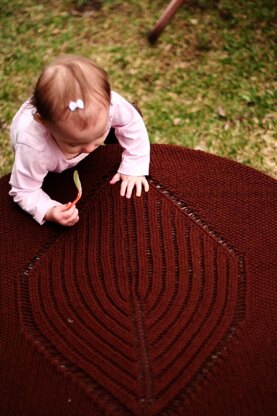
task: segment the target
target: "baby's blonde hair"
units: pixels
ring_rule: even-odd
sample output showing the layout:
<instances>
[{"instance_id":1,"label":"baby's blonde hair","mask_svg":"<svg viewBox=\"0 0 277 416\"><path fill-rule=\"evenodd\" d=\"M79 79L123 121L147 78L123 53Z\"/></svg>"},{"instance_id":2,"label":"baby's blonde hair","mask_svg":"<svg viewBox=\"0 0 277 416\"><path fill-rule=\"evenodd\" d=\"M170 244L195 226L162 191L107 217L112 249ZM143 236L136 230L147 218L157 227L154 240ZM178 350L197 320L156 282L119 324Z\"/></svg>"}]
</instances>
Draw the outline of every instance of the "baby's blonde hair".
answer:
<instances>
[{"instance_id":1,"label":"baby's blonde hair","mask_svg":"<svg viewBox=\"0 0 277 416\"><path fill-rule=\"evenodd\" d=\"M42 120L53 123L65 120L70 117L74 123L77 123L80 128L85 128L88 124L90 118L97 115L86 111L91 100L97 101L107 106L110 104L111 90L107 73L95 64L88 58L76 55L66 55L57 58L43 70L36 83L33 94L31 98L31 103ZM85 108L72 111L69 108L69 103L78 99L83 100Z\"/></svg>"}]
</instances>

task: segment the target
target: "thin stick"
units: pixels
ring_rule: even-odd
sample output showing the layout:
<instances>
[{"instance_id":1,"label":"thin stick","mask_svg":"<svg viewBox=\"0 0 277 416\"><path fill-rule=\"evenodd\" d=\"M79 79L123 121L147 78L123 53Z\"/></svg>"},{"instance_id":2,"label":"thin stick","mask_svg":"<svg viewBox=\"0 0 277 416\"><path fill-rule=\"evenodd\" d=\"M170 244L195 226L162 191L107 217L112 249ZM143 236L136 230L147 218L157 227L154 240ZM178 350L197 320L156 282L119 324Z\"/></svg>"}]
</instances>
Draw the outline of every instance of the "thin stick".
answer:
<instances>
[{"instance_id":1,"label":"thin stick","mask_svg":"<svg viewBox=\"0 0 277 416\"><path fill-rule=\"evenodd\" d=\"M185 0L171 0L171 1L164 11L152 30L151 31L148 36L148 39L150 43L155 43L155 42L166 26L173 17L182 4L185 3Z\"/></svg>"}]
</instances>

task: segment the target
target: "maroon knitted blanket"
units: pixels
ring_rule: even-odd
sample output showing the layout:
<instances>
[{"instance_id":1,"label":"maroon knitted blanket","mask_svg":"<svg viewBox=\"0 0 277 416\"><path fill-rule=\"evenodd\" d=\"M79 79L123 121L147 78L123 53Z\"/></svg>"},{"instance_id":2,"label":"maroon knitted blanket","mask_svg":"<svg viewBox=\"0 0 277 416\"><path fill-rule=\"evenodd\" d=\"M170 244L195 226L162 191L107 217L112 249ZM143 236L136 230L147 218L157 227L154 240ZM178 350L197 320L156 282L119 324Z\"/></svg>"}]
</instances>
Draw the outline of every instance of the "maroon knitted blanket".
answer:
<instances>
[{"instance_id":1,"label":"maroon knitted blanket","mask_svg":"<svg viewBox=\"0 0 277 416\"><path fill-rule=\"evenodd\" d=\"M54 224L39 225L8 197L8 175L0 180L1 225L0 229L1 249L0 310L1 314L0 375L0 416L6 416L153 416L238 416L272 416L277 414L276 287L276 240L277 184L275 180L253 169L206 153L168 145L153 145L150 176L150 191L139 198L126 199L119 196L119 185L112 186L108 184L120 161L121 150L117 144L99 148L80 164L78 168L84 195L79 203L81 221L72 228L63 228ZM48 193L62 202L72 200L76 193L71 170L60 174L49 174L44 185Z\"/></svg>"}]
</instances>

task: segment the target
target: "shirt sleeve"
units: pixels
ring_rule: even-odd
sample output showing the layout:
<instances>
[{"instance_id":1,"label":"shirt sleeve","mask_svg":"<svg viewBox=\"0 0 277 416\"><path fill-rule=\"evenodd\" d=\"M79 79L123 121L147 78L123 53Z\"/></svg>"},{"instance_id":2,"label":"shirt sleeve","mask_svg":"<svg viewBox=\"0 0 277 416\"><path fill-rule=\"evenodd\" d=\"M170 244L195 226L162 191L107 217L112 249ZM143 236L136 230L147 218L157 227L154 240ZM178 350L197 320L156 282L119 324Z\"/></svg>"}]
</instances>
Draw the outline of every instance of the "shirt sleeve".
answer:
<instances>
[{"instance_id":1,"label":"shirt sleeve","mask_svg":"<svg viewBox=\"0 0 277 416\"><path fill-rule=\"evenodd\" d=\"M119 173L132 176L144 176L149 174L150 152L150 146L149 139L146 127L142 118L136 109L126 100L118 94L114 93L115 99L111 126L115 128L115 134L120 144L124 150L122 154L122 160L118 170Z\"/></svg>"},{"instance_id":2,"label":"shirt sleeve","mask_svg":"<svg viewBox=\"0 0 277 416\"><path fill-rule=\"evenodd\" d=\"M20 207L31 215L39 224L43 224L45 222L44 217L49 208L62 204L57 201L53 200L42 190L42 183L49 170L47 166L47 157L42 157L41 152L22 143L17 145L15 152L15 159L10 181L11 189L9 193L13 198L14 202L18 203Z\"/></svg>"}]
</instances>

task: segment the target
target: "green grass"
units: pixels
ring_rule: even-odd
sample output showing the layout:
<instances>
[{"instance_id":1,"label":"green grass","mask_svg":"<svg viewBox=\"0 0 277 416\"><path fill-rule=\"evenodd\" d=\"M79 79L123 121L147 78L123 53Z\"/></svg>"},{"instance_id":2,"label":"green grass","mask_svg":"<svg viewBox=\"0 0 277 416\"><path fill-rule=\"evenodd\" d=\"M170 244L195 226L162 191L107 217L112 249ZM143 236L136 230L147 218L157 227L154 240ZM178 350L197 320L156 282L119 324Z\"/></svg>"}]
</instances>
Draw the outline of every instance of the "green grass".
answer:
<instances>
[{"instance_id":1,"label":"green grass","mask_svg":"<svg viewBox=\"0 0 277 416\"><path fill-rule=\"evenodd\" d=\"M109 72L112 88L131 100L137 101L142 110L152 143L173 143L214 153L246 164L277 178L276 101L276 38L274 24L276 20L274 0L221 0L217 6L214 0L191 0L180 9L163 33L155 46L150 46L147 41L147 35L169 0L131 0L127 1L103 0L101 10L84 9L83 13L74 9L78 2L71 0L44 1L24 0L1 0L0 7L0 78L1 82L0 97L0 175L8 173L12 166L13 156L9 141L9 126L13 116L21 104L32 92L32 88L41 68L59 54L70 53L83 54L90 57Z\"/></svg>"}]
</instances>

